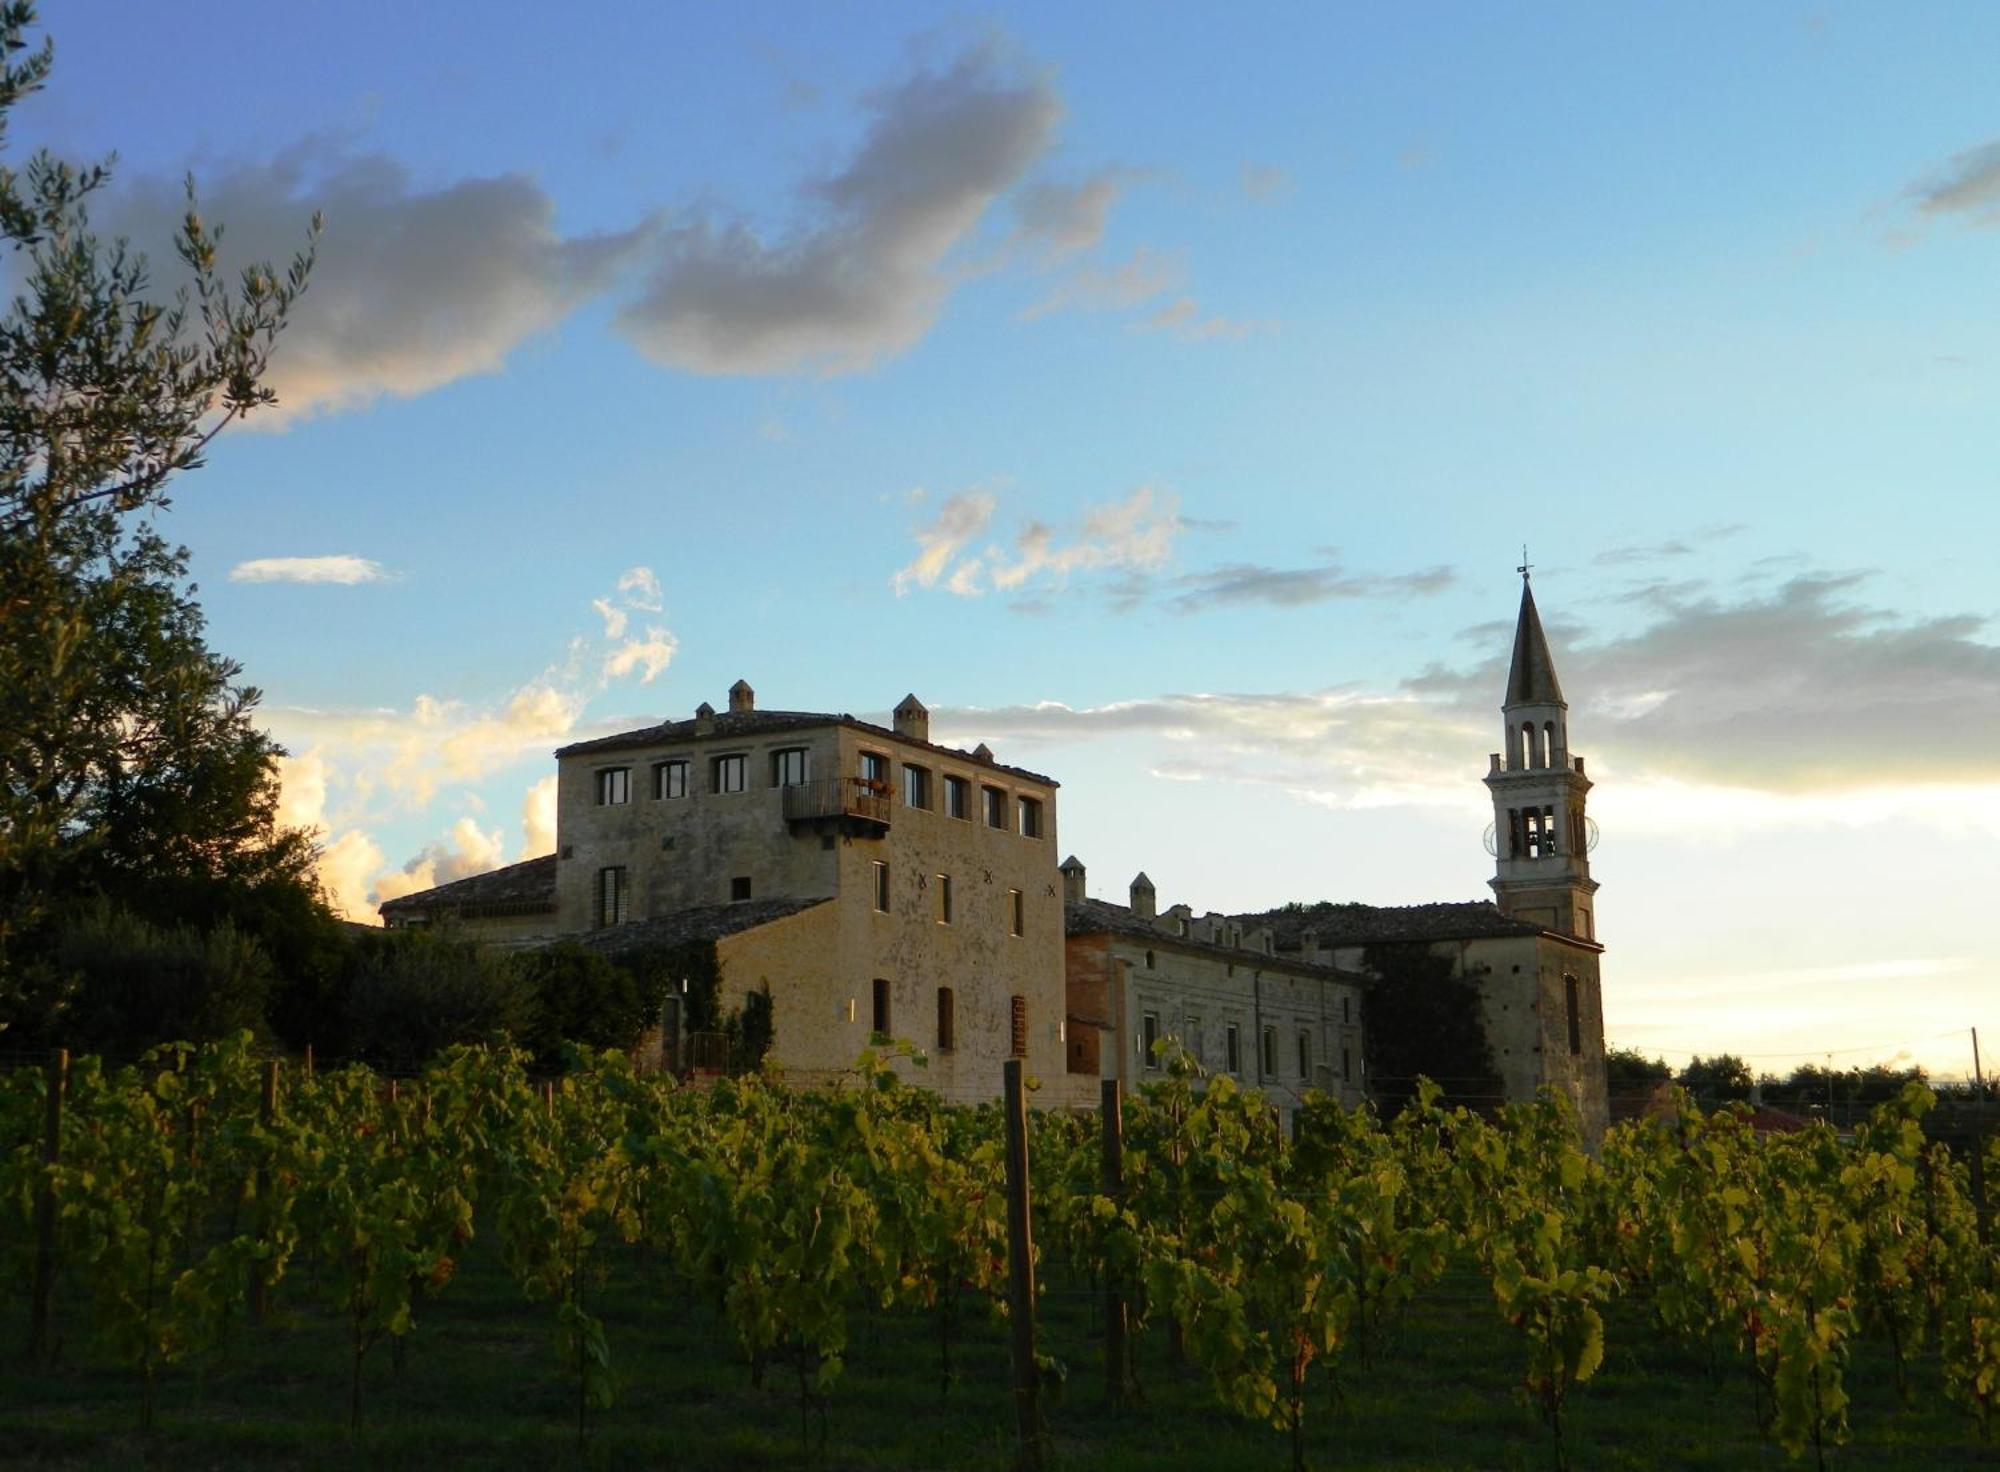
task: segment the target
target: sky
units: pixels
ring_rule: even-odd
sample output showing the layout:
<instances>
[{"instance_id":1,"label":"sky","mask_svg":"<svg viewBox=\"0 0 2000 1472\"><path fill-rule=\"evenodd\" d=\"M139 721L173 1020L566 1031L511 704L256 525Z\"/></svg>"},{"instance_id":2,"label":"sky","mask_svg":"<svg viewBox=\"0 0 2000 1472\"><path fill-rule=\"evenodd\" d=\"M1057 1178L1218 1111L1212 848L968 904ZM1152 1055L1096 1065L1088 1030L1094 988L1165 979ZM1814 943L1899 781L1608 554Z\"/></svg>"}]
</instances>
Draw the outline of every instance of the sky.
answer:
<instances>
[{"instance_id":1,"label":"sky","mask_svg":"<svg viewBox=\"0 0 2000 1472\"><path fill-rule=\"evenodd\" d=\"M92 221L147 250L164 292L188 176L231 264L288 259L323 216L311 283L270 364L281 404L224 435L159 520L190 551L213 646L240 661L286 758L283 815L322 834L322 878L345 911L552 849L555 746L688 713L747 677L764 706L881 718L908 691L932 707L934 733L1061 780L1058 841L1109 899L1140 869L1199 913L1326 898L1393 904L1486 897L1486 789L1524 547L1590 775L1608 1040L1671 1059L1731 1050L1761 1069L1896 1062L1967 1074L1972 1026L2000 1051L2000 647L1994 630L2000 387L2000 10L1982 5L1007 6L598 4L572 15L497 4L48 6L55 75L11 120L10 156L119 157Z\"/></svg>"}]
</instances>

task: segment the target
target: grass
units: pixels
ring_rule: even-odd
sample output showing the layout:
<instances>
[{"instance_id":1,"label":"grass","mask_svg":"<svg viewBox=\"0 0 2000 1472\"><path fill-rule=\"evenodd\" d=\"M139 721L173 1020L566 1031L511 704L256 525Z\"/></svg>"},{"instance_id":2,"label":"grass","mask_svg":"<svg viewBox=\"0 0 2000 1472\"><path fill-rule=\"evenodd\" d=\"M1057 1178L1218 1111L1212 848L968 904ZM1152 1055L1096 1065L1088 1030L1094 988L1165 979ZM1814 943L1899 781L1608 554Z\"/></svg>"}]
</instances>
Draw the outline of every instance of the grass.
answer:
<instances>
[{"instance_id":1,"label":"grass","mask_svg":"<svg viewBox=\"0 0 2000 1472\"><path fill-rule=\"evenodd\" d=\"M492 1258L475 1249L443 1297L422 1307L400 1368L386 1343L366 1363L362 1429L349 1437L344 1331L299 1274L282 1285L278 1323L239 1327L222 1354L161 1378L155 1432L139 1434L139 1383L76 1331L85 1311L72 1294L61 1306L71 1338L54 1368L0 1370L0 1463L36 1472L97 1467L438 1469L443 1466L746 1468L1009 1468L1013 1460L1006 1326L967 1304L951 1390L941 1398L934 1325L911 1315L856 1314L845 1372L829 1398L824 1456L807 1453L792 1370L773 1364L759 1390L713 1306L689 1302L655 1262L614 1250L595 1300L605 1318L621 1390L578 1448L574 1389L555 1352L553 1308L527 1300ZM1322 1381L1309 1410L1308 1456L1313 1466L1443 1471L1552 1468L1551 1438L1534 1410L1518 1398L1519 1349L1477 1273L1461 1272L1420 1298L1372 1360L1343 1366L1339 1405ZM1169 1365L1160 1333L1139 1339L1142 1406L1107 1411L1092 1297L1055 1267L1044 1272L1043 1350L1067 1362L1067 1381L1047 1409L1057 1468L1110 1472L1181 1468L1212 1472L1289 1467L1286 1437L1216 1410L1199 1376ZM1612 1305L1606 1364L1565 1413L1571 1465L1579 1470L1805 1468L1759 1438L1748 1377L1738 1364L1712 1379L1702 1358L1658 1337L1638 1303ZM1829 1455L1829 1467L1860 1469L2000 1468L2000 1445L1982 1444L1971 1422L1942 1401L1934 1362L1918 1366L1912 1410L1899 1407L1886 1354L1866 1345L1849 1371L1853 1439ZM24 1326L24 1305L13 1299L10 1319Z\"/></svg>"}]
</instances>

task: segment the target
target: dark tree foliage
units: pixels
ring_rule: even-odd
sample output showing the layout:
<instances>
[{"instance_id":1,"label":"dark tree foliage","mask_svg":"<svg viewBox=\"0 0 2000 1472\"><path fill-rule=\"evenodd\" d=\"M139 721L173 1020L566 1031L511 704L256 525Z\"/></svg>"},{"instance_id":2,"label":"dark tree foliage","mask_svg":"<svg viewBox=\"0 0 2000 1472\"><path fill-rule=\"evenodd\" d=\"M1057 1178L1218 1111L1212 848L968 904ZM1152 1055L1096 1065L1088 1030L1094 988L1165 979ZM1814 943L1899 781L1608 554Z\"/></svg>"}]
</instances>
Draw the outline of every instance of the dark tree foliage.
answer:
<instances>
[{"instance_id":1,"label":"dark tree foliage","mask_svg":"<svg viewBox=\"0 0 2000 1472\"><path fill-rule=\"evenodd\" d=\"M738 1071L754 1071L761 1066L775 1039L773 999L766 983L747 995L742 1007L726 1019L725 1030L730 1039L731 1068Z\"/></svg>"},{"instance_id":2,"label":"dark tree foliage","mask_svg":"<svg viewBox=\"0 0 2000 1472\"><path fill-rule=\"evenodd\" d=\"M392 931L368 943L348 993L348 1050L354 1057L391 1071L412 1072L451 1044L527 1039L536 1023L535 987L520 960L463 937L419 929Z\"/></svg>"},{"instance_id":3,"label":"dark tree foliage","mask_svg":"<svg viewBox=\"0 0 2000 1472\"><path fill-rule=\"evenodd\" d=\"M1612 1047L1606 1051L1607 1080L1608 1092L1615 1097L1648 1095L1659 1085L1672 1079L1674 1075L1671 1066L1662 1059L1650 1057L1635 1049Z\"/></svg>"},{"instance_id":4,"label":"dark tree foliage","mask_svg":"<svg viewBox=\"0 0 2000 1472\"><path fill-rule=\"evenodd\" d=\"M565 1044L582 1044L595 1049L632 1050L659 1022L669 982L663 968L625 966L570 942L521 956L519 962L535 994L535 1018L523 1043L535 1054L537 1066L550 1071L566 1066Z\"/></svg>"},{"instance_id":5,"label":"dark tree foliage","mask_svg":"<svg viewBox=\"0 0 2000 1472\"><path fill-rule=\"evenodd\" d=\"M1767 1078L1760 1080L1759 1093L1766 1104L1800 1114L1846 1107L1865 1109L1896 1097L1909 1082L1928 1082L1924 1070L1916 1067L1897 1069L1883 1063L1839 1071L1808 1064L1800 1066L1784 1079Z\"/></svg>"},{"instance_id":6,"label":"dark tree foliage","mask_svg":"<svg viewBox=\"0 0 2000 1472\"><path fill-rule=\"evenodd\" d=\"M1444 1090L1444 1101L1487 1109L1497 1104L1504 1090L1483 1025L1481 991L1475 979L1455 975L1451 956L1437 954L1421 943L1375 944L1364 951L1363 964L1376 978L1365 1003L1364 1047L1370 1091L1384 1117L1394 1117L1415 1094L1419 1077L1429 1077Z\"/></svg>"},{"instance_id":7,"label":"dark tree foliage","mask_svg":"<svg viewBox=\"0 0 2000 1472\"><path fill-rule=\"evenodd\" d=\"M140 912L248 928L246 912L269 919L314 898L310 838L276 827L278 749L250 720L258 692L238 683L240 667L205 647L202 615L186 580L187 556L151 525L176 474L200 466L206 445L227 425L274 400L262 383L270 351L311 265L303 254L283 274L255 265L230 284L217 266L218 235L190 205L174 244L189 285L165 303L154 298L145 258L91 233L87 204L109 179L105 165L78 168L38 153L20 171L0 165L0 232L17 290L0 321L0 1022L22 1035L59 1035L75 987L54 953L55 938L90 896L114 896ZM54 55L49 44L29 52L30 4L0 3L0 150L11 108L46 82Z\"/></svg>"},{"instance_id":8,"label":"dark tree foliage","mask_svg":"<svg viewBox=\"0 0 2000 1472\"><path fill-rule=\"evenodd\" d=\"M79 909L59 931L54 959L74 981L66 1035L75 1046L110 1058L131 1058L163 1039L206 1041L261 1027L272 980L272 965L259 944L226 921L204 931L188 925L156 926L101 900Z\"/></svg>"},{"instance_id":9,"label":"dark tree foliage","mask_svg":"<svg viewBox=\"0 0 2000 1472\"><path fill-rule=\"evenodd\" d=\"M1731 1054L1718 1054L1707 1058L1696 1054L1675 1079L1697 1102L1708 1107L1725 1102L1749 1100L1755 1080L1744 1059Z\"/></svg>"}]
</instances>

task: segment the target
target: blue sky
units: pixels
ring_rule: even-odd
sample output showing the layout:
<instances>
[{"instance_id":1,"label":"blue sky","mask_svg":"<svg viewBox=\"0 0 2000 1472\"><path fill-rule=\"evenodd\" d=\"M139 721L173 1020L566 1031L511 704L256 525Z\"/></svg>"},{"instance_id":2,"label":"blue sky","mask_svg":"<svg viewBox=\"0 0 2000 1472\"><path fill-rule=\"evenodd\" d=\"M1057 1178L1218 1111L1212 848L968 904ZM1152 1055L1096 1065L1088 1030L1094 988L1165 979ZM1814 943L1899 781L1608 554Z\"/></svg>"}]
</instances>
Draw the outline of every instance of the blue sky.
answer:
<instances>
[{"instance_id":1,"label":"blue sky","mask_svg":"<svg viewBox=\"0 0 2000 1472\"><path fill-rule=\"evenodd\" d=\"M1061 838L1111 896L1138 867L1199 910L1323 897L1393 903L1483 894L1483 788L1524 540L1592 774L1611 1038L1669 1054L1735 1049L1767 1065L1905 1057L1963 1072L1966 1026L2000 1028L1986 903L2000 823L2000 653L1992 636L2000 120L1987 73L2000 28L1992 7L1233 7L593 6L582 23L521 6L217 5L54 11L55 81L17 115L13 146L121 159L97 221L158 250L188 170L239 259L288 253L315 207L327 218L314 284L273 365L283 407L226 439L180 490L166 525L192 548L215 646L242 660L291 759L286 811L324 831L328 882L349 908L546 847L548 752L566 738L688 711L745 675L767 705L879 713L914 689L949 734L1062 779Z\"/></svg>"}]
</instances>

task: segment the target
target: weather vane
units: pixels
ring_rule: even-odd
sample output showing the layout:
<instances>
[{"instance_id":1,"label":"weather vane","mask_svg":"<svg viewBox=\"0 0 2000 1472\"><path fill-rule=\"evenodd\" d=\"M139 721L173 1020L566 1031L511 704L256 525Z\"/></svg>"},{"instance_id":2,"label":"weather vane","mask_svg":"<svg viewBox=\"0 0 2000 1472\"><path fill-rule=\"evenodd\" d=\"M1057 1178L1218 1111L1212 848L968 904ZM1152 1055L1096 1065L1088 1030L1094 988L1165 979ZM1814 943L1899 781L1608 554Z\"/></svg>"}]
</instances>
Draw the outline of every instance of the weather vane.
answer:
<instances>
[{"instance_id":1,"label":"weather vane","mask_svg":"<svg viewBox=\"0 0 2000 1472\"><path fill-rule=\"evenodd\" d=\"M1528 578L1532 564L1528 561L1528 547L1524 542L1522 551L1524 562L1516 569L1523 577L1525 582Z\"/></svg>"}]
</instances>

